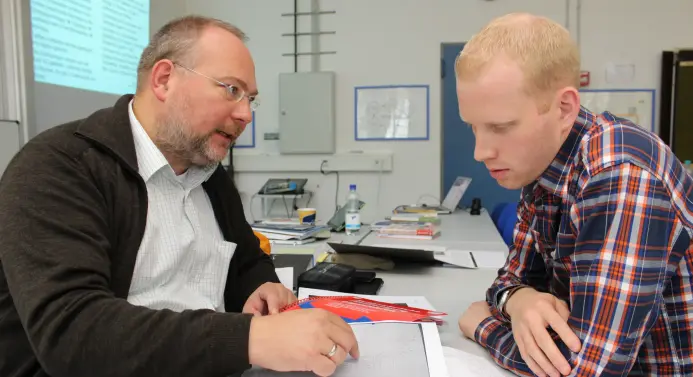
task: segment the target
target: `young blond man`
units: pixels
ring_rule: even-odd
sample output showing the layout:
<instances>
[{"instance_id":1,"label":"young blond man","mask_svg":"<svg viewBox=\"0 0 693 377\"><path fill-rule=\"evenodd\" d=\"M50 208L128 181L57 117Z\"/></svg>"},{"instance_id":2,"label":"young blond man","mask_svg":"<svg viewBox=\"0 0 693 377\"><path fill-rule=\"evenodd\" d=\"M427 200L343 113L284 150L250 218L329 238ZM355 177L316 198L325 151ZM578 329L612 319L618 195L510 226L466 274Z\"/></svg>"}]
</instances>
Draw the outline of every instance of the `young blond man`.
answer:
<instances>
[{"instance_id":1,"label":"young blond man","mask_svg":"<svg viewBox=\"0 0 693 377\"><path fill-rule=\"evenodd\" d=\"M510 14L492 21L468 42L455 63L460 117L472 127L476 139L475 159L484 163L500 185L510 189L522 189L514 238L507 261L483 301L472 304L458 321L463 334L484 346L499 365L519 375L621 376L626 375L693 376L693 254L690 247L693 228L693 182L673 153L656 135L610 113L595 114L580 106L579 87L580 56L566 29L551 20L527 14Z\"/></svg>"}]
</instances>

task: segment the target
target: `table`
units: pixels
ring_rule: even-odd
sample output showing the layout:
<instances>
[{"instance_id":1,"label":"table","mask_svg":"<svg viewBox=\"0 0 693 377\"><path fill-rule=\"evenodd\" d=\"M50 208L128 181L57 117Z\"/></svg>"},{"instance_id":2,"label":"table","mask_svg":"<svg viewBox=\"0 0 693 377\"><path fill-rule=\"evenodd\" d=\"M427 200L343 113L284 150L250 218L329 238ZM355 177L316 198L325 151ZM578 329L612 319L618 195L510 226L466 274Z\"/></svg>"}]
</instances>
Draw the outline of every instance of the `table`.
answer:
<instances>
[{"instance_id":1,"label":"table","mask_svg":"<svg viewBox=\"0 0 693 377\"><path fill-rule=\"evenodd\" d=\"M470 253L479 266L497 269L503 265L508 253L508 248L496 228L487 212L472 216L468 212L459 210L453 214L441 216L440 236L433 240L400 239L394 238L381 238L375 233L367 234L359 244L370 246L400 246L404 248L413 248L427 250L436 252L445 249L447 253L448 262L454 264L460 263L464 266L469 260Z\"/></svg>"},{"instance_id":2,"label":"table","mask_svg":"<svg viewBox=\"0 0 693 377\"><path fill-rule=\"evenodd\" d=\"M377 275L385 281L379 294L390 296L425 296L435 308L448 314L446 321L439 329L442 345L456 348L481 357L490 358L486 350L464 337L458 327L457 322L460 316L472 302L484 299L487 288L491 285L497 274L497 269L467 269L452 267L430 266L415 264L398 264L393 271L378 271ZM481 245L491 251L506 253L508 249L495 227L489 215L485 212L477 216L471 216L468 212L458 211L450 215L442 215L441 236L433 241L404 240L388 239L386 243L395 244L409 244L415 242L461 249L466 249L472 245L477 248ZM372 244L385 243L369 231L368 227L364 227L359 234L348 236L342 233L333 235L329 242ZM308 247L314 248L316 259L327 247L323 241L311 244L297 246L303 249ZM285 246L273 246L273 249L293 248Z\"/></svg>"},{"instance_id":3,"label":"table","mask_svg":"<svg viewBox=\"0 0 693 377\"><path fill-rule=\"evenodd\" d=\"M460 316L472 302L484 300L486 290L493 282L496 276L496 271L487 269L465 269L450 267L417 266L417 265L398 266L395 270L386 272L378 272L378 276L384 280L384 285L379 294L387 296L425 296L435 308L448 314L445 323L439 327L442 345L464 350L479 356L488 356L485 350L472 341L464 337L459 329L457 322Z\"/></svg>"},{"instance_id":4,"label":"table","mask_svg":"<svg viewBox=\"0 0 693 377\"><path fill-rule=\"evenodd\" d=\"M449 215L439 215L441 219L441 223L438 227L440 231L440 236L431 241L426 241L406 239L398 239L390 238L385 241L378 238L375 234L371 234L364 238L363 244L383 243L408 245L413 244L431 244L439 246L444 246L449 248L464 249L465 245L480 244L485 244L491 249L502 252L507 251L507 247L486 210L479 215L472 216L467 211L459 210Z\"/></svg>"}]
</instances>

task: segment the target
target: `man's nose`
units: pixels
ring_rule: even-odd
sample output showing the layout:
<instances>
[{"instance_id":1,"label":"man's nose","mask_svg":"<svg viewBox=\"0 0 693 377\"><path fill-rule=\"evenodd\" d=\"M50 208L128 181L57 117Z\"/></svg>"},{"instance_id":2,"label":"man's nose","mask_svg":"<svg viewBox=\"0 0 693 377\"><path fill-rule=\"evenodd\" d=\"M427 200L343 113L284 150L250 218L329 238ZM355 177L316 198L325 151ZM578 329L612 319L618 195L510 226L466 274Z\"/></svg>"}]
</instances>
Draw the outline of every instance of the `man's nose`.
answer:
<instances>
[{"instance_id":1,"label":"man's nose","mask_svg":"<svg viewBox=\"0 0 693 377\"><path fill-rule=\"evenodd\" d=\"M481 137L478 135L476 135L474 155L475 160L479 162L484 162L493 159L497 157L497 153L496 149Z\"/></svg>"},{"instance_id":2,"label":"man's nose","mask_svg":"<svg viewBox=\"0 0 693 377\"><path fill-rule=\"evenodd\" d=\"M232 117L237 123L241 123L245 125L249 124L252 120L252 112L251 108L250 103L247 96L240 101L233 104Z\"/></svg>"}]
</instances>

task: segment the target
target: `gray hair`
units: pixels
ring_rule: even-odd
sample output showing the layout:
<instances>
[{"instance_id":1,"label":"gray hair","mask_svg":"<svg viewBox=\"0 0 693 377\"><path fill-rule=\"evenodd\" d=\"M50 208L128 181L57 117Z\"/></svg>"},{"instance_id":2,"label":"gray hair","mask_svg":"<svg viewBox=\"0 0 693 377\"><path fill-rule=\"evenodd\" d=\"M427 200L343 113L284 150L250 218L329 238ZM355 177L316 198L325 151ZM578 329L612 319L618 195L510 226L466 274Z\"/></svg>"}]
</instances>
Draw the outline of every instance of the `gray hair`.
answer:
<instances>
[{"instance_id":1,"label":"gray hair","mask_svg":"<svg viewBox=\"0 0 693 377\"><path fill-rule=\"evenodd\" d=\"M195 45L203 31L211 27L216 27L227 31L234 35L244 42L248 40L246 34L237 27L227 22L215 18L193 15L189 15L169 22L156 32L142 53L137 70L137 88L139 92L145 79L156 63L163 59L168 59L180 64L188 66L194 66L192 52Z\"/></svg>"}]
</instances>

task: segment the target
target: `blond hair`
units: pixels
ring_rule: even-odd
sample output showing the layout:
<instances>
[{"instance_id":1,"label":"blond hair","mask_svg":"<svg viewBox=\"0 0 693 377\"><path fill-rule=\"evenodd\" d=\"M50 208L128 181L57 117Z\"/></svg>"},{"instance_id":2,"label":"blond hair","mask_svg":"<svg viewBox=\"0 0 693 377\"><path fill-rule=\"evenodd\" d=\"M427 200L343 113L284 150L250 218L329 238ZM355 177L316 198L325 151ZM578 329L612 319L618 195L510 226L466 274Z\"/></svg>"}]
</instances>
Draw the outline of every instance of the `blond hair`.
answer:
<instances>
[{"instance_id":1,"label":"blond hair","mask_svg":"<svg viewBox=\"0 0 693 377\"><path fill-rule=\"evenodd\" d=\"M168 59L180 64L190 67L194 66L193 48L203 31L211 27L216 27L227 31L239 38L243 42L247 42L247 35L237 27L227 22L213 18L194 15L190 15L170 21L154 34L149 43L142 52L137 71L137 86L139 91L147 76L156 63L163 59Z\"/></svg>"},{"instance_id":2,"label":"blond hair","mask_svg":"<svg viewBox=\"0 0 693 377\"><path fill-rule=\"evenodd\" d=\"M579 88L580 74L580 59L578 49L568 32L563 26L547 18L523 13L513 13L495 19L488 24L477 34L472 37L458 56L455 63L455 72L458 80L468 81L477 78L485 67L496 57L504 56L516 62L524 74L525 90L528 94L536 98L541 98L565 86Z\"/></svg>"}]
</instances>

